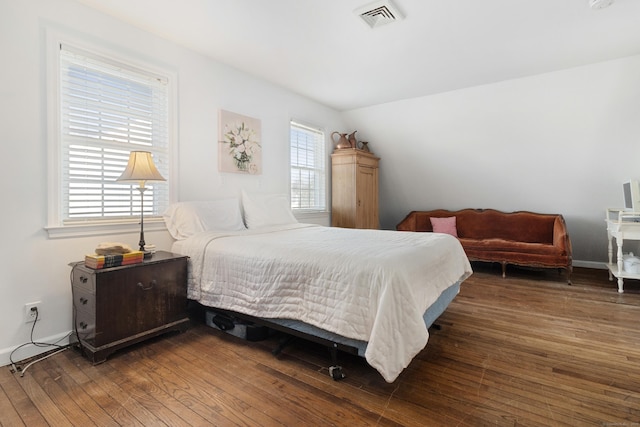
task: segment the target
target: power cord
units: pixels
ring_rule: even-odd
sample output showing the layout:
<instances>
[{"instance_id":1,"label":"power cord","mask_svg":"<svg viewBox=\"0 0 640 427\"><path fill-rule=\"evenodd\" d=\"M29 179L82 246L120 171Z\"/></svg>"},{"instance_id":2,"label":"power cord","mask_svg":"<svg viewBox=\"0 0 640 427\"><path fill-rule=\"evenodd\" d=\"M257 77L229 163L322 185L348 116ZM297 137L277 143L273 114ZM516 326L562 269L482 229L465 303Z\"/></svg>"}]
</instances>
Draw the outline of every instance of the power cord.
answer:
<instances>
[{"instance_id":1,"label":"power cord","mask_svg":"<svg viewBox=\"0 0 640 427\"><path fill-rule=\"evenodd\" d=\"M46 343L34 341L33 336L35 328L39 315L37 307L32 308L35 313L35 317L30 335L30 341L17 347L11 352L9 356L13 372L15 373L20 372L20 376L23 377L27 369L34 364L67 349L70 345L59 345L58 343L71 336L72 332L71 332L54 343ZM28 345L32 345L36 347L54 347L59 349L27 364L24 368L14 362L13 356L16 351Z\"/></svg>"},{"instance_id":2,"label":"power cord","mask_svg":"<svg viewBox=\"0 0 640 427\"><path fill-rule=\"evenodd\" d=\"M30 341L17 347L9 355L13 373L20 372L20 376L23 377L27 369L34 364L63 351L71 347L72 343L65 345L58 345L58 343L74 335L75 335L81 351L83 350L81 344L80 335L76 326L77 309L75 303L75 297L73 297L73 318L74 328L71 332L54 343L43 343L34 341L33 336L39 313L38 312L37 307L32 308L36 315L30 334ZM24 368L14 362L13 359L14 352L28 345L33 345L37 347L54 347L59 349L27 364ZM76 262L69 265L73 267L70 273L70 281L72 284L74 269L83 262ZM73 285L72 287L72 295L73 293Z\"/></svg>"}]
</instances>

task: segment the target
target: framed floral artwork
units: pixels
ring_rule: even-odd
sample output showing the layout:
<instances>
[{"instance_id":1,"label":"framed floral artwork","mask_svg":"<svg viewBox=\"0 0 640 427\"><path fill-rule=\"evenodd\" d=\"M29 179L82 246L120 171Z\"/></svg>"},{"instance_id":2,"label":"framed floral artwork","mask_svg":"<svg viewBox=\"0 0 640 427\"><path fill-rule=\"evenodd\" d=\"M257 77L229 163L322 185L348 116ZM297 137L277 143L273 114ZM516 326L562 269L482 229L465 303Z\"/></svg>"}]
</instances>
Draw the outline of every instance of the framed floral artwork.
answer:
<instances>
[{"instance_id":1,"label":"framed floral artwork","mask_svg":"<svg viewBox=\"0 0 640 427\"><path fill-rule=\"evenodd\" d=\"M261 127L261 120L223 110L219 110L219 148L218 152L219 166L219 171L252 174L262 174Z\"/></svg>"}]
</instances>

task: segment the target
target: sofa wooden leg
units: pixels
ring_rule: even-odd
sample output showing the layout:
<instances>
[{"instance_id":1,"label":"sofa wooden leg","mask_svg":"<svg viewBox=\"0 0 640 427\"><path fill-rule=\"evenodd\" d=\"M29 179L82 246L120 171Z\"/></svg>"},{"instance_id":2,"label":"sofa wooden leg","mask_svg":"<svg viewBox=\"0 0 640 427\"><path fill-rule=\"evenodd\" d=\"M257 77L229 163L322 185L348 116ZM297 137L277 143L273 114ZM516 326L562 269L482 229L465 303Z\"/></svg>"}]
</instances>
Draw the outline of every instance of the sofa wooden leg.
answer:
<instances>
[{"instance_id":1,"label":"sofa wooden leg","mask_svg":"<svg viewBox=\"0 0 640 427\"><path fill-rule=\"evenodd\" d=\"M505 278L506 278L506 262L502 262L501 265L502 263L502 277Z\"/></svg>"},{"instance_id":2,"label":"sofa wooden leg","mask_svg":"<svg viewBox=\"0 0 640 427\"><path fill-rule=\"evenodd\" d=\"M571 276L572 278L572 267L568 268L564 267L566 268L558 268L558 274L561 275L562 275L564 269L564 272L566 276L566 280L568 285L572 285Z\"/></svg>"}]
</instances>

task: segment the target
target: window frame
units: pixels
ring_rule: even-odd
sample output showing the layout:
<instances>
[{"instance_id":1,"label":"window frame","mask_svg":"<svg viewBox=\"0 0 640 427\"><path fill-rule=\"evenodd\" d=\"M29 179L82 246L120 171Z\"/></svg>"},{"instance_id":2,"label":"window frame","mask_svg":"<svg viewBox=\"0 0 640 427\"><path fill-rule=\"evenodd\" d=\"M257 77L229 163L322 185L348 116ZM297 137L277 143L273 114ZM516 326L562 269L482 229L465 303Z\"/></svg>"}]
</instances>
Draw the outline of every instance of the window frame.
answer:
<instances>
[{"instance_id":1,"label":"window frame","mask_svg":"<svg viewBox=\"0 0 640 427\"><path fill-rule=\"evenodd\" d=\"M63 217L63 185L62 120L60 82L60 45L68 45L82 51L91 52L110 61L124 64L134 69L143 70L151 75L161 76L167 80L168 109L167 114L167 140L168 174L167 178L168 204L174 203L176 191L175 166L177 162L177 132L176 113L177 91L177 75L174 71L160 67L148 61L137 60L141 55L123 49L116 51L104 47L105 43L88 42L53 28L46 28L46 41L45 60L46 64L47 130L47 176L48 180L47 221L45 228L50 238L59 238L128 233L139 231L140 217L133 215L129 218L97 218L93 219L65 221ZM145 216L145 231L167 230L161 215Z\"/></svg>"},{"instance_id":2,"label":"window frame","mask_svg":"<svg viewBox=\"0 0 640 427\"><path fill-rule=\"evenodd\" d=\"M322 152L320 157L323 159L324 191L324 209L314 208L298 208L291 206L294 215L299 218L325 217L330 211L329 203L330 199L330 175L328 165L330 164L329 159L327 145L327 133L322 127L300 120L294 119L289 120L289 179L290 199L292 204L293 198L293 191L291 177L294 166L291 161L291 156L292 144L291 135L293 127L306 128L311 131L315 131L321 134L322 138L319 142L322 146Z\"/></svg>"}]
</instances>

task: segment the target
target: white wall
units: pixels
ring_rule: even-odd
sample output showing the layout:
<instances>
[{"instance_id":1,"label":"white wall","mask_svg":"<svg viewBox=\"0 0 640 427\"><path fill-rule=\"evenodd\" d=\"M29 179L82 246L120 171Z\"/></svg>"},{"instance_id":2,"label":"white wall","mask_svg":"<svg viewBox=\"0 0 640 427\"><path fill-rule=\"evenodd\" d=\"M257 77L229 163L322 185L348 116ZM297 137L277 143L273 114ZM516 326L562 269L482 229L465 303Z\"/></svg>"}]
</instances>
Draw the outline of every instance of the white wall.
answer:
<instances>
[{"instance_id":1,"label":"white wall","mask_svg":"<svg viewBox=\"0 0 640 427\"><path fill-rule=\"evenodd\" d=\"M207 199L238 194L240 188L266 192L287 192L289 183L288 155L289 120L293 118L321 126L328 131L345 127L340 116L335 111L218 63L87 8L71 0L23 0L0 2L0 49L3 53L0 71L0 196L3 202L2 229L3 240L0 244L0 365L7 364L10 351L29 340L30 325L23 324L23 305L33 301L43 301L42 319L35 331L35 340L48 341L64 336L72 329L69 262L80 260L101 241L123 241L135 246L138 239L137 233L76 238L50 239L43 228L47 223L47 94L45 62L45 35L49 28L67 34L175 72L178 76L178 143L179 160L173 174L178 182L176 200ZM260 177L217 173L217 115L220 108L259 118L262 122L263 173ZM156 244L160 249L170 249L171 239L166 231L145 232L147 242ZM15 356L20 359L33 353L22 351Z\"/></svg>"},{"instance_id":2,"label":"white wall","mask_svg":"<svg viewBox=\"0 0 640 427\"><path fill-rule=\"evenodd\" d=\"M350 111L344 114L352 130L357 128L360 139L370 141L370 148L380 157L381 223L384 228L393 228L412 210L479 208L493 208L505 211L524 210L564 214L572 241L575 260L599 263L607 260L605 208L622 206L622 181L640 177L640 55L567 70Z\"/></svg>"}]
</instances>

